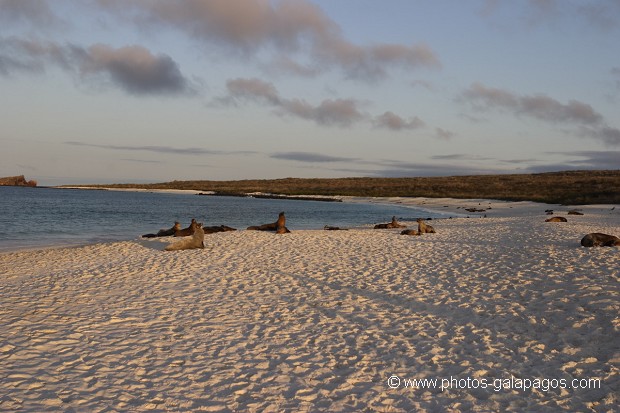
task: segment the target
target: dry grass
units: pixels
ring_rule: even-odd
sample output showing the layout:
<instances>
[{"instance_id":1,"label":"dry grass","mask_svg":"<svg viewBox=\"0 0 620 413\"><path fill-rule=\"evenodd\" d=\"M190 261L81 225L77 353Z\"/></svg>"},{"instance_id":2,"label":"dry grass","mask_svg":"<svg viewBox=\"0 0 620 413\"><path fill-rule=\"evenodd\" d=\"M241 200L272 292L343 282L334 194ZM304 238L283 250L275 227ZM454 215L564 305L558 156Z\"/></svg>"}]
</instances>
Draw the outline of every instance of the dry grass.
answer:
<instances>
[{"instance_id":1,"label":"dry grass","mask_svg":"<svg viewBox=\"0 0 620 413\"><path fill-rule=\"evenodd\" d=\"M600 170L598 171L574 171L532 174L490 175L412 178L371 178L367 177L351 178L317 179L291 178L268 180L210 181L176 181L152 184L124 184L98 185L102 187L159 189L183 189L205 191L214 191L220 194L238 194L254 192L263 192L292 195L341 195L371 197L427 197L480 198L518 201L525 200L558 204L620 204L620 170Z\"/></svg>"}]
</instances>

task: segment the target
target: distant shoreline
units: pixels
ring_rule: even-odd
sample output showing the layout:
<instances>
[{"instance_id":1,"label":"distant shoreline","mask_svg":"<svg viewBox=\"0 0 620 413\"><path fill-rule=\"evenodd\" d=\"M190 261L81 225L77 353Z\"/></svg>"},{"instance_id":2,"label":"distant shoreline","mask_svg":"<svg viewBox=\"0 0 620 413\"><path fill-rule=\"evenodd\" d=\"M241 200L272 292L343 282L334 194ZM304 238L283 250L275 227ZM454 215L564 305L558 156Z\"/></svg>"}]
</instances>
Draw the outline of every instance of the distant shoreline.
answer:
<instances>
[{"instance_id":1,"label":"distant shoreline","mask_svg":"<svg viewBox=\"0 0 620 413\"><path fill-rule=\"evenodd\" d=\"M620 170L570 171L535 174L483 175L440 177L390 178L359 177L355 178L291 178L263 180L211 181L176 181L148 184L69 185L57 188L91 188L157 190L188 190L225 196L250 196L254 194L267 194L280 197L314 197L335 198L348 196L359 197L381 197L479 199L490 199L506 201L528 201L551 204L581 205L598 204L620 204Z\"/></svg>"}]
</instances>

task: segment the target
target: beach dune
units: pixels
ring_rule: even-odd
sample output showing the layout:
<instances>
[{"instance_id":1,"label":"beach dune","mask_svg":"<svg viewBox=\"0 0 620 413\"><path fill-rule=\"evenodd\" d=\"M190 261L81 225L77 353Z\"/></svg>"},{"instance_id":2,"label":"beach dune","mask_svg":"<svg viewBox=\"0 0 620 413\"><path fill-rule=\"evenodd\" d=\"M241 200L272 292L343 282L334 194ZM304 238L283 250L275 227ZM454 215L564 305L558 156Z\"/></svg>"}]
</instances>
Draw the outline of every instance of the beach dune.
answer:
<instances>
[{"instance_id":1,"label":"beach dune","mask_svg":"<svg viewBox=\"0 0 620 413\"><path fill-rule=\"evenodd\" d=\"M563 225L541 225L545 218L542 205L539 215L433 220L438 233L424 237L400 237L400 230L295 231L285 238L249 230L206 235L205 249L162 253L169 240L159 239L107 243L68 249L53 249L0 254L0 410L32 412L49 411L386 411L612 411L617 408L620 385L620 248L582 248L578 241L589 232L620 234L620 214L590 212ZM413 380L436 380L451 387L409 388ZM548 388L514 388L518 382L547 379ZM588 388L560 388L561 383L582 384Z\"/></svg>"}]
</instances>

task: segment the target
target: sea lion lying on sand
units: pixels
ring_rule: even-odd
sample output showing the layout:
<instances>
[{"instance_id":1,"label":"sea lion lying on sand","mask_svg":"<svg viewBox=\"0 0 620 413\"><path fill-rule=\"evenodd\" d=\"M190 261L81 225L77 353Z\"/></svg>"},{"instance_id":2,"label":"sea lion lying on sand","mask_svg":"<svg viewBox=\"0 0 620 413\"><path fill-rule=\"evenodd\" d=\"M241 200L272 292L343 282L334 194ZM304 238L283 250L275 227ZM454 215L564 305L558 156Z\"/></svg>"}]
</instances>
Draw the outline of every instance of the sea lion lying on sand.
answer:
<instances>
[{"instance_id":1,"label":"sea lion lying on sand","mask_svg":"<svg viewBox=\"0 0 620 413\"><path fill-rule=\"evenodd\" d=\"M572 211L568 211L568 215L584 215L583 213L576 210L570 210Z\"/></svg>"},{"instance_id":2,"label":"sea lion lying on sand","mask_svg":"<svg viewBox=\"0 0 620 413\"><path fill-rule=\"evenodd\" d=\"M274 231L277 233L291 233L286 227L286 220L284 212L280 212L277 222L255 226L251 226L247 228L247 230L270 231Z\"/></svg>"},{"instance_id":3,"label":"sea lion lying on sand","mask_svg":"<svg viewBox=\"0 0 620 413\"><path fill-rule=\"evenodd\" d=\"M409 229L405 229L399 234L404 235L417 236L421 235L421 232L417 230Z\"/></svg>"},{"instance_id":4,"label":"sea lion lying on sand","mask_svg":"<svg viewBox=\"0 0 620 413\"><path fill-rule=\"evenodd\" d=\"M223 232L236 231L236 229L225 225L221 225L219 226L215 226L203 227L203 230L205 234L210 234L214 233Z\"/></svg>"},{"instance_id":5,"label":"sea lion lying on sand","mask_svg":"<svg viewBox=\"0 0 620 413\"><path fill-rule=\"evenodd\" d=\"M337 230L347 230L349 229L337 227L335 226L331 226L325 225L324 228L324 230L328 230L332 231Z\"/></svg>"},{"instance_id":6,"label":"sea lion lying on sand","mask_svg":"<svg viewBox=\"0 0 620 413\"><path fill-rule=\"evenodd\" d=\"M581 240L581 245L585 247L610 246L620 246L620 238L611 235L600 233L591 233L584 236Z\"/></svg>"},{"instance_id":7,"label":"sea lion lying on sand","mask_svg":"<svg viewBox=\"0 0 620 413\"><path fill-rule=\"evenodd\" d=\"M191 238L188 237L170 244L164 249L167 251L174 251L190 249L204 248L204 233L201 223L195 223L194 232Z\"/></svg>"},{"instance_id":8,"label":"sea lion lying on sand","mask_svg":"<svg viewBox=\"0 0 620 413\"><path fill-rule=\"evenodd\" d=\"M193 235L197 225L196 219L192 219L189 227L176 231L174 234L175 237L181 237Z\"/></svg>"},{"instance_id":9,"label":"sea lion lying on sand","mask_svg":"<svg viewBox=\"0 0 620 413\"><path fill-rule=\"evenodd\" d=\"M391 222L389 223L382 224L378 224L374 226L374 229L386 229L401 228L405 228L408 226L401 224L398 223L395 216L393 216Z\"/></svg>"},{"instance_id":10,"label":"sea lion lying on sand","mask_svg":"<svg viewBox=\"0 0 620 413\"><path fill-rule=\"evenodd\" d=\"M567 219L563 217L559 216L554 217L550 218L549 218L544 221L546 222L567 222Z\"/></svg>"},{"instance_id":11,"label":"sea lion lying on sand","mask_svg":"<svg viewBox=\"0 0 620 413\"><path fill-rule=\"evenodd\" d=\"M436 233L436 232L432 226L425 223L423 219L417 219L418 225L418 232L420 232L420 234L427 233Z\"/></svg>"},{"instance_id":12,"label":"sea lion lying on sand","mask_svg":"<svg viewBox=\"0 0 620 413\"><path fill-rule=\"evenodd\" d=\"M169 229L162 229L157 232L157 234L151 234L153 233L141 235L144 238L150 238L159 237L170 236L174 235L177 231L181 230L180 224L179 222L175 222L173 227Z\"/></svg>"}]
</instances>

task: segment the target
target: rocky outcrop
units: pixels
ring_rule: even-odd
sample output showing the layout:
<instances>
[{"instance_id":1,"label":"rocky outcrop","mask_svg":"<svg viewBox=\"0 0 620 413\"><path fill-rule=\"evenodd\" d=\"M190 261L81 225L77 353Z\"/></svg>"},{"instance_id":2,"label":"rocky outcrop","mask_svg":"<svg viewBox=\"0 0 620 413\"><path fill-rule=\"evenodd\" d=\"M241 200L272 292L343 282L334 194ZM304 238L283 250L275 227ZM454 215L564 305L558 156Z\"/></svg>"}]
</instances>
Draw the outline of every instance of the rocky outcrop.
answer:
<instances>
[{"instance_id":1,"label":"rocky outcrop","mask_svg":"<svg viewBox=\"0 0 620 413\"><path fill-rule=\"evenodd\" d=\"M24 186L35 187L37 186L37 182L33 180L27 181L26 180L23 174L19 176L6 177L0 178L0 186Z\"/></svg>"}]
</instances>

